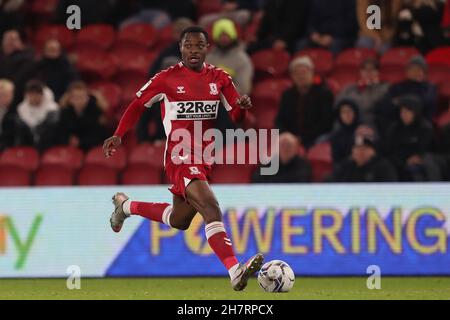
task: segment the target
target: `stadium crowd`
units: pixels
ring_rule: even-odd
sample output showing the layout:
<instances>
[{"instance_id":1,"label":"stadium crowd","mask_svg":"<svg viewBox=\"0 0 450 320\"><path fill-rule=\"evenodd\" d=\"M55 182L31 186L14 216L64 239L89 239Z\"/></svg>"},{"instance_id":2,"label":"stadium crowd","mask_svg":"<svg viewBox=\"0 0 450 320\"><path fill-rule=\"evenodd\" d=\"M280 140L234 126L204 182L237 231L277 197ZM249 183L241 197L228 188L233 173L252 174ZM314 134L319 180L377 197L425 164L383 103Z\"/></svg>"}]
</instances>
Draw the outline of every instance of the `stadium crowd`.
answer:
<instances>
[{"instance_id":1,"label":"stadium crowd","mask_svg":"<svg viewBox=\"0 0 450 320\"><path fill-rule=\"evenodd\" d=\"M208 30L212 44L206 61L226 70L233 78L239 93L251 95L254 106L243 125L245 128L280 129L280 171L274 176L261 176L255 165L217 166L212 177L213 182L230 183L444 181L450 181L450 0L189 0L109 0L102 1L72 0L0 0L0 185L52 185L157 184L166 182L162 170L162 158L164 134L158 103L146 110L134 131L128 134L122 151L110 162L102 158L101 144L113 131L124 110L138 89L152 76L180 60L178 41L181 30L196 23ZM81 30L68 30L66 8L73 3L81 8ZM367 9L371 4L381 7L381 29L369 29ZM222 107L218 119L218 127L223 130L234 126Z\"/></svg>"}]
</instances>

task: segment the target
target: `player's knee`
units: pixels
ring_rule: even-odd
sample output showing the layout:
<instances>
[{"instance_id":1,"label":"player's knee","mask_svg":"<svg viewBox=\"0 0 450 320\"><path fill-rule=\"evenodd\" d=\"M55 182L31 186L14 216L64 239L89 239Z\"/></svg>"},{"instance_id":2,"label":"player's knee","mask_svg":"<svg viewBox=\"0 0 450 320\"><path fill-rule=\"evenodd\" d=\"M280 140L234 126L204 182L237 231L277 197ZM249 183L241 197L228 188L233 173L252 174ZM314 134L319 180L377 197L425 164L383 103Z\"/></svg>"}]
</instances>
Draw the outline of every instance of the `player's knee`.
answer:
<instances>
[{"instance_id":1,"label":"player's knee","mask_svg":"<svg viewBox=\"0 0 450 320\"><path fill-rule=\"evenodd\" d=\"M173 224L172 222L172 227L176 229L181 230L183 231L188 229L190 225L190 222L180 222L182 223L177 223Z\"/></svg>"}]
</instances>

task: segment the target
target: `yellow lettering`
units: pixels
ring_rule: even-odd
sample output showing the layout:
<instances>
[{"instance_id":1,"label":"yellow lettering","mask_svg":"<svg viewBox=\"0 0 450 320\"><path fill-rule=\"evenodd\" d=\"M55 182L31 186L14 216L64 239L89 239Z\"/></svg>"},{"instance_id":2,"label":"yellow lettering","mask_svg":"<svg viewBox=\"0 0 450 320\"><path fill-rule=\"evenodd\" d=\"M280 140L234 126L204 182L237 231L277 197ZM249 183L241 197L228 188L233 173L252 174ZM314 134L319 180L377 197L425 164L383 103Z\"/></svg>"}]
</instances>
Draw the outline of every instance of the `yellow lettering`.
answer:
<instances>
[{"instance_id":1,"label":"yellow lettering","mask_svg":"<svg viewBox=\"0 0 450 320\"><path fill-rule=\"evenodd\" d=\"M306 209L287 209L282 211L282 234L283 252L287 254L306 254L308 251L308 247L301 245L294 246L291 242L292 236L297 235L301 235L305 233L304 227L300 226L291 226L291 218L297 216L301 216L306 214Z\"/></svg>"},{"instance_id":2,"label":"yellow lettering","mask_svg":"<svg viewBox=\"0 0 450 320\"><path fill-rule=\"evenodd\" d=\"M381 233L389 246L392 252L397 253L401 253L402 249L401 242L402 241L401 234L402 225L401 222L401 217L402 213L400 208L394 208L393 215L393 233L390 233L385 223L375 208L368 208L367 217L367 226L368 248L368 253L376 253L377 249L377 245L376 230L378 229Z\"/></svg>"},{"instance_id":3,"label":"yellow lettering","mask_svg":"<svg viewBox=\"0 0 450 320\"><path fill-rule=\"evenodd\" d=\"M162 238L167 238L175 236L177 234L179 230L172 228L168 229L164 229L160 228L163 226L161 223L153 221L150 221L151 237L151 251L152 255L158 255L160 252L160 242Z\"/></svg>"},{"instance_id":4,"label":"yellow lettering","mask_svg":"<svg viewBox=\"0 0 450 320\"><path fill-rule=\"evenodd\" d=\"M351 220L352 240L352 253L360 253L361 249L360 241L361 243L360 234L360 215L359 208L352 208L351 213Z\"/></svg>"},{"instance_id":5,"label":"yellow lettering","mask_svg":"<svg viewBox=\"0 0 450 320\"><path fill-rule=\"evenodd\" d=\"M323 249L323 245L322 238L326 237L336 252L341 253L345 253L345 249L340 241L337 236L337 233L341 230L343 223L343 217L341 213L336 210L330 209L315 209L313 216L314 240L314 253L321 253ZM331 226L324 227L322 223L322 217L328 217L332 218L333 222Z\"/></svg>"},{"instance_id":6,"label":"yellow lettering","mask_svg":"<svg viewBox=\"0 0 450 320\"><path fill-rule=\"evenodd\" d=\"M413 249L423 254L431 254L437 252L445 253L447 249L446 244L447 246L446 238L447 236L445 228L427 228L425 231L425 235L428 237L434 237L438 240L432 245L426 245L420 244L416 236L416 226L417 222L421 217L426 216L430 216L434 217L438 221L445 221L445 216L439 209L431 208L420 208L413 211L409 217L407 222L406 231L408 240Z\"/></svg>"},{"instance_id":7,"label":"yellow lettering","mask_svg":"<svg viewBox=\"0 0 450 320\"><path fill-rule=\"evenodd\" d=\"M0 254L5 254L6 250L6 226L5 219L6 221L6 216L2 215L0 215Z\"/></svg>"},{"instance_id":8,"label":"yellow lettering","mask_svg":"<svg viewBox=\"0 0 450 320\"><path fill-rule=\"evenodd\" d=\"M188 248L194 253L208 255L213 253L213 252L209 245L207 241L205 241L204 230L202 227L203 225L203 219L200 214L196 214L196 215L192 221L190 227L184 232L185 242Z\"/></svg>"}]
</instances>

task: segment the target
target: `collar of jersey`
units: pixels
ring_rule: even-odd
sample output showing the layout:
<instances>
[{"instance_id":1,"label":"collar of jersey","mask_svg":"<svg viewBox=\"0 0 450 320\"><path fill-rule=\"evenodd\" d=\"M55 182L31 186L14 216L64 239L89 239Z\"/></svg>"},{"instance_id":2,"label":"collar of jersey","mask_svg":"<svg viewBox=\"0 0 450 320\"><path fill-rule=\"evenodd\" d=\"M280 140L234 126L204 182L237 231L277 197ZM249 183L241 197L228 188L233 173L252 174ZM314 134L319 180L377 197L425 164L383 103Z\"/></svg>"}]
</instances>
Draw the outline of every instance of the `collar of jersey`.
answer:
<instances>
[{"instance_id":1,"label":"collar of jersey","mask_svg":"<svg viewBox=\"0 0 450 320\"><path fill-rule=\"evenodd\" d=\"M184 65L183 61L180 61L182 67L190 72L194 73L195 74L202 74L206 71L207 67L205 62L203 62L202 69L201 68L200 72L195 71Z\"/></svg>"}]
</instances>

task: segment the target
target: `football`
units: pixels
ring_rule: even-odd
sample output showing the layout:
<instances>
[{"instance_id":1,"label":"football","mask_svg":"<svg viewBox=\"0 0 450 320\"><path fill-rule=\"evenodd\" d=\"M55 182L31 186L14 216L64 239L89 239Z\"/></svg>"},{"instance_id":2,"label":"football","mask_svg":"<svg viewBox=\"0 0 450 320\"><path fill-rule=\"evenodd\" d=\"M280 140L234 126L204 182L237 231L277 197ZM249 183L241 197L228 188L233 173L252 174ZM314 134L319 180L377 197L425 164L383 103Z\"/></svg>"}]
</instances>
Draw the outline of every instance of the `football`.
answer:
<instances>
[{"instance_id":1,"label":"football","mask_svg":"<svg viewBox=\"0 0 450 320\"><path fill-rule=\"evenodd\" d=\"M287 292L291 290L293 286L295 281L295 277L294 273L292 269L286 262L279 260L273 260L264 264L260 270L258 274L258 282L260 286L264 291L269 292Z\"/></svg>"}]
</instances>

